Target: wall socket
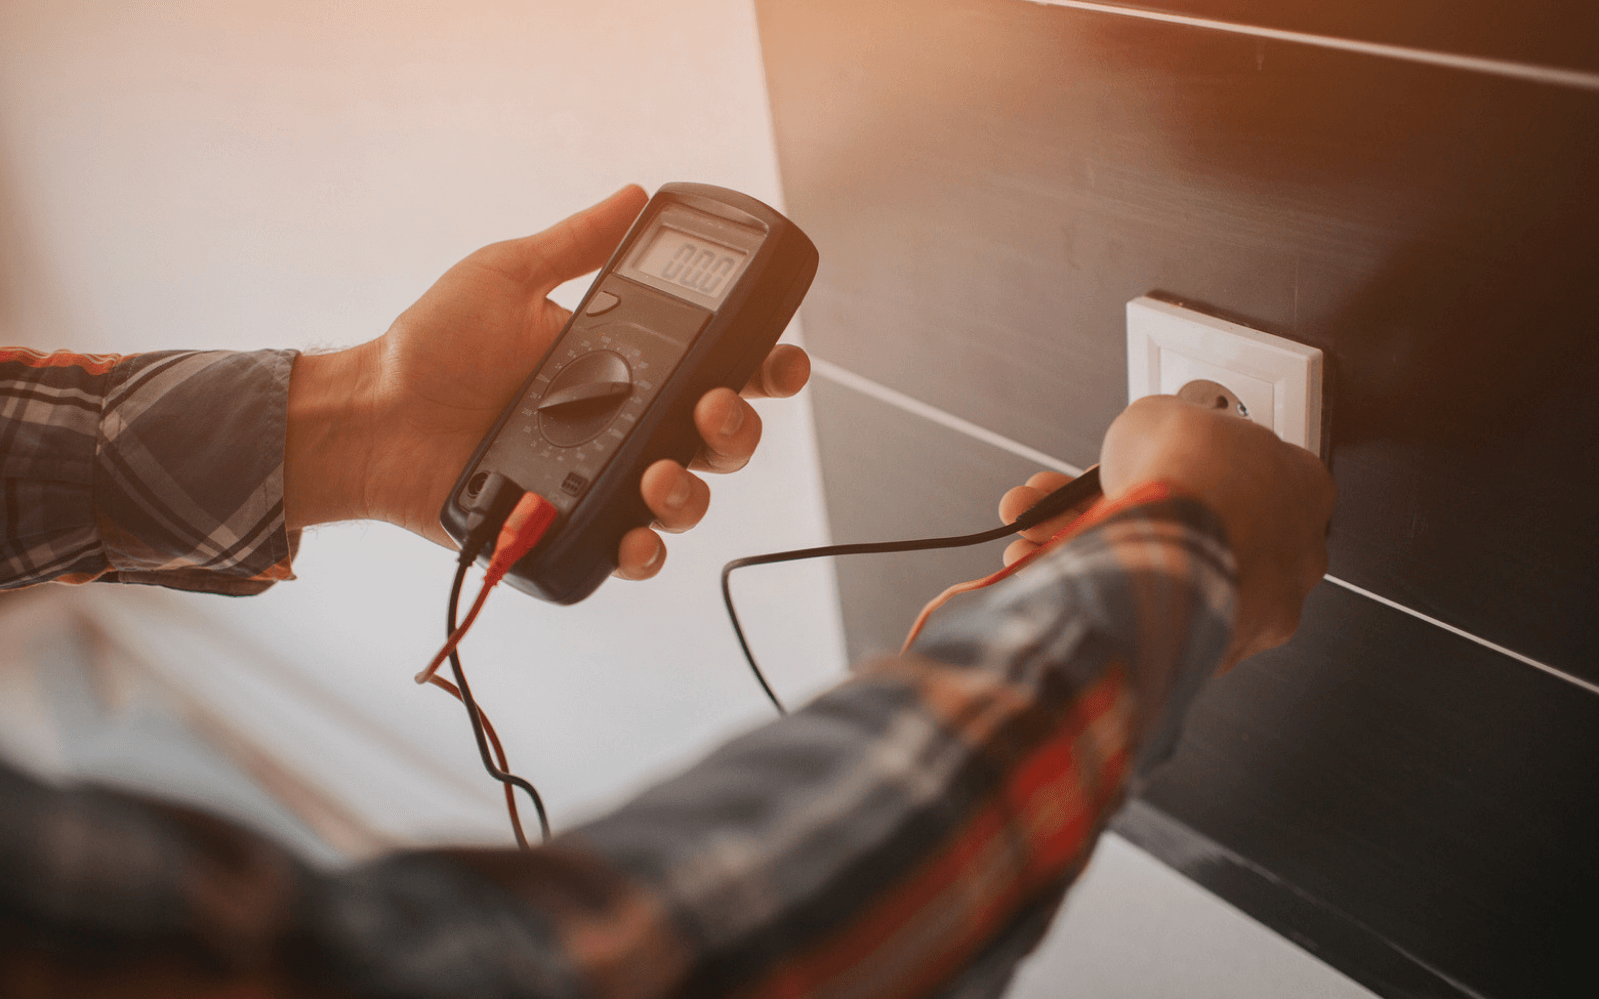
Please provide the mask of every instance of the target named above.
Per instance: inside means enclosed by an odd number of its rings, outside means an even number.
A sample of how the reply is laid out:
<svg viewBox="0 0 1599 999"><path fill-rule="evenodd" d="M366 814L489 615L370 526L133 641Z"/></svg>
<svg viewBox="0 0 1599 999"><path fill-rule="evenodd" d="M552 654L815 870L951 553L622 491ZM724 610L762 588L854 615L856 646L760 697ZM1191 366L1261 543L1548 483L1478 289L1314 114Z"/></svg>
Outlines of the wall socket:
<svg viewBox="0 0 1599 999"><path fill-rule="evenodd" d="M1128 401L1155 394L1175 395L1191 382L1206 381L1217 383L1238 403L1233 412L1273 430L1282 440L1321 454L1323 355L1318 349L1145 296L1127 302Z"/></svg>

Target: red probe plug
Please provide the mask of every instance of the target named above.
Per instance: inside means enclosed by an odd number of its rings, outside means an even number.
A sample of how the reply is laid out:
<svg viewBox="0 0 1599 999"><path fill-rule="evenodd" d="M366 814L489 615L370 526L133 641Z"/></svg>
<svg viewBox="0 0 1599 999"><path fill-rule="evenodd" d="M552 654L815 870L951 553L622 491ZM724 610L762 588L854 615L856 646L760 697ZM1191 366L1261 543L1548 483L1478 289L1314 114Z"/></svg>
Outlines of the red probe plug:
<svg viewBox="0 0 1599 999"><path fill-rule="evenodd" d="M465 618L427 667L414 678L418 684L428 683L474 622L486 600L489 591L501 580L511 567L534 547L557 517L556 508L540 495L530 492L523 495L506 519L498 535L482 588Z"/></svg>

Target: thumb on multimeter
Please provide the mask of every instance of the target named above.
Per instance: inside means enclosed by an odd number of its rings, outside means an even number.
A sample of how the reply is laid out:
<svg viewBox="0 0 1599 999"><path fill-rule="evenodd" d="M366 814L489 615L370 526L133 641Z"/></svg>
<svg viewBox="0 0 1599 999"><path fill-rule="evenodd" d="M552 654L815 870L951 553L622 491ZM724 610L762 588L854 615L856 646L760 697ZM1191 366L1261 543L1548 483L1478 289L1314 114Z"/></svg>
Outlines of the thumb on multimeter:
<svg viewBox="0 0 1599 999"><path fill-rule="evenodd" d="M649 199L638 185L629 184L595 205L580 211L536 234L494 245L485 249L503 251L505 259L497 262L534 287L535 294L543 296L560 284L596 271L605 264Z"/></svg>

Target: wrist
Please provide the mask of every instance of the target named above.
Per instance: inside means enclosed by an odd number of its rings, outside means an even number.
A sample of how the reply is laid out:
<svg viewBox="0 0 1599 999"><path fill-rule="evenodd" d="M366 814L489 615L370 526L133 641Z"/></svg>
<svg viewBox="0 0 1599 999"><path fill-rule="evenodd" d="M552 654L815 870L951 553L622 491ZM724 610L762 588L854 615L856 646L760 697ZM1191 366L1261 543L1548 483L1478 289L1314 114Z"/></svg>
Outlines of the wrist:
<svg viewBox="0 0 1599 999"><path fill-rule="evenodd" d="M367 488L375 444L377 366L373 360L372 344L366 344L330 354L300 354L293 363L288 394L284 471L284 509L286 524L291 530L323 523L371 517Z"/></svg>

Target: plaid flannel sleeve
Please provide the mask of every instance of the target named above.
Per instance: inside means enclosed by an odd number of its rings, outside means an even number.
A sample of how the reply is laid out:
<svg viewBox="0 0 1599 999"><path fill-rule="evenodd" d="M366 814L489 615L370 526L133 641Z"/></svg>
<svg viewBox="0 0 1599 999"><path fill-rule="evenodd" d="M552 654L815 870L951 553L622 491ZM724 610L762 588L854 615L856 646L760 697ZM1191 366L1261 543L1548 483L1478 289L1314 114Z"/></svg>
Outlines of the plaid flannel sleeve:
<svg viewBox="0 0 1599 999"><path fill-rule="evenodd" d="M998 586L952 602L909 655L881 660L794 715L727 745L691 771L562 840L611 871L626 891L614 906L626 918L587 923L579 894L557 888L518 886L543 910L561 913L567 953L585 958L574 970L597 995L968 997L1001 995L1016 966L1040 939L1131 780L1169 754L1189 700L1218 664L1231 637L1236 571L1216 517L1196 501L1168 497L1121 509Z"/></svg>
<svg viewBox="0 0 1599 999"><path fill-rule="evenodd" d="M245 979L358 996L613 999L692 997L997 997L1020 960L1037 944L1135 773L1169 749L1188 699L1223 656L1232 626L1236 572L1214 515L1195 502L1170 497L1121 508L996 587L947 606L912 654L880 660L801 710L729 743L689 770L534 852L472 850L400 853L345 872L316 872L262 838L213 820L99 791L47 789L0 768L0 921L18 928L69 982L79 967L96 967L103 983L108 954L146 955L177 942L209 983Z"/></svg>
<svg viewBox="0 0 1599 999"><path fill-rule="evenodd" d="M231 594L252 594L288 577L296 539L285 528L282 500L286 399L294 351L223 352L169 351L122 357L38 352L0 348L0 589L45 582L122 581Z"/></svg>

